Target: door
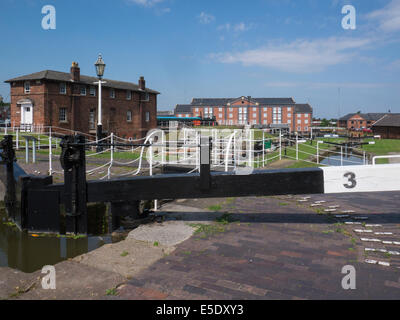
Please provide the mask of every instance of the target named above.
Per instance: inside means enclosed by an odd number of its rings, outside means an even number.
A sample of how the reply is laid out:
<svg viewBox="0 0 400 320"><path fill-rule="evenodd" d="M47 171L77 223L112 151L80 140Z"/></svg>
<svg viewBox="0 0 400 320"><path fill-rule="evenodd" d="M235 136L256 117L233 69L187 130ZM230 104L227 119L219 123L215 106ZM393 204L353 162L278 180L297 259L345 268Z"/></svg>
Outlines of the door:
<svg viewBox="0 0 400 320"><path fill-rule="evenodd" d="M31 104L21 105L21 129L25 131L31 131L31 129L33 122L33 109Z"/></svg>

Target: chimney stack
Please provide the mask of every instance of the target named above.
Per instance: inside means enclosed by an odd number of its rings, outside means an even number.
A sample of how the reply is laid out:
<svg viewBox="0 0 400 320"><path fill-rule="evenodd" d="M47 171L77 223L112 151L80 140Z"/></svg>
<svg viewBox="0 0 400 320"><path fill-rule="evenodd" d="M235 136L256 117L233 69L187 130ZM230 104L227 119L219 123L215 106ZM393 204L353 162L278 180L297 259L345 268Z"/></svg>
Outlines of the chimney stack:
<svg viewBox="0 0 400 320"><path fill-rule="evenodd" d="M76 82L79 82L80 80L80 70L79 66L77 62L72 62L71 69L70 68L71 79Z"/></svg>
<svg viewBox="0 0 400 320"><path fill-rule="evenodd" d="M139 89L143 91L145 91L145 81L143 76L141 76L139 80Z"/></svg>

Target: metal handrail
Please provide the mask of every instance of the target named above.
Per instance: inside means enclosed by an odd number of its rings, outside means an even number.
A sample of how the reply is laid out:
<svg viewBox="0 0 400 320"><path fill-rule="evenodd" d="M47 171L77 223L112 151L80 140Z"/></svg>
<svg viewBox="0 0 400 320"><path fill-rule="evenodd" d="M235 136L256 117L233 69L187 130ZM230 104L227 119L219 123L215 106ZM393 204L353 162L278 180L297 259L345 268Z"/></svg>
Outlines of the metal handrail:
<svg viewBox="0 0 400 320"><path fill-rule="evenodd" d="M376 161L374 160L379 159L383 159L396 158L400 158L400 155L385 155L381 156L374 156L372 159L372 165L376 165Z"/></svg>

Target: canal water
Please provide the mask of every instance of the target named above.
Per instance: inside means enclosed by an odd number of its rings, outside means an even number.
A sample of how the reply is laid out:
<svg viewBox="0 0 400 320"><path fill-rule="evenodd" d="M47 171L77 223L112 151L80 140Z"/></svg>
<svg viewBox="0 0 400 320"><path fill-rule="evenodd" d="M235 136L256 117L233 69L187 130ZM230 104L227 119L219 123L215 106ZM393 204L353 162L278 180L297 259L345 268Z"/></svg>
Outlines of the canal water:
<svg viewBox="0 0 400 320"><path fill-rule="evenodd" d="M0 214L0 267L8 267L20 270L24 272L29 273L39 270L45 265L53 265L64 260L86 253L112 241L110 236L95 236L74 239L63 236L42 236L38 234L30 234L22 232L15 227L6 222L6 217Z"/></svg>
<svg viewBox="0 0 400 320"><path fill-rule="evenodd" d="M363 163L363 159L357 156L357 157L351 154L349 154L346 156L343 155L343 164L344 166L355 165L362 165ZM331 166L340 166L341 164L341 156L339 155L332 155L323 159L320 163L323 164Z"/></svg>

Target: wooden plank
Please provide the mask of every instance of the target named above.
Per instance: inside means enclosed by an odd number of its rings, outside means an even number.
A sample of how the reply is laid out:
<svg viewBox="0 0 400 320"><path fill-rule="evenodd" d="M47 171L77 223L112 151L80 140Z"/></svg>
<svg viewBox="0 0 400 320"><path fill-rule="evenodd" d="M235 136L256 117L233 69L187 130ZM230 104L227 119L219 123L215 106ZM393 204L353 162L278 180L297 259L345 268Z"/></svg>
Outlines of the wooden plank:
<svg viewBox="0 0 400 320"><path fill-rule="evenodd" d="M225 197L242 196L260 196L292 194L307 194L324 193L323 172L320 168L307 168L303 169L292 169L272 170L254 171L254 173L247 175L237 175L230 173L211 173L211 187L208 191L201 188L199 174L169 175L130 178L104 181L88 181L87 186L88 202L164 199Z"/></svg>

